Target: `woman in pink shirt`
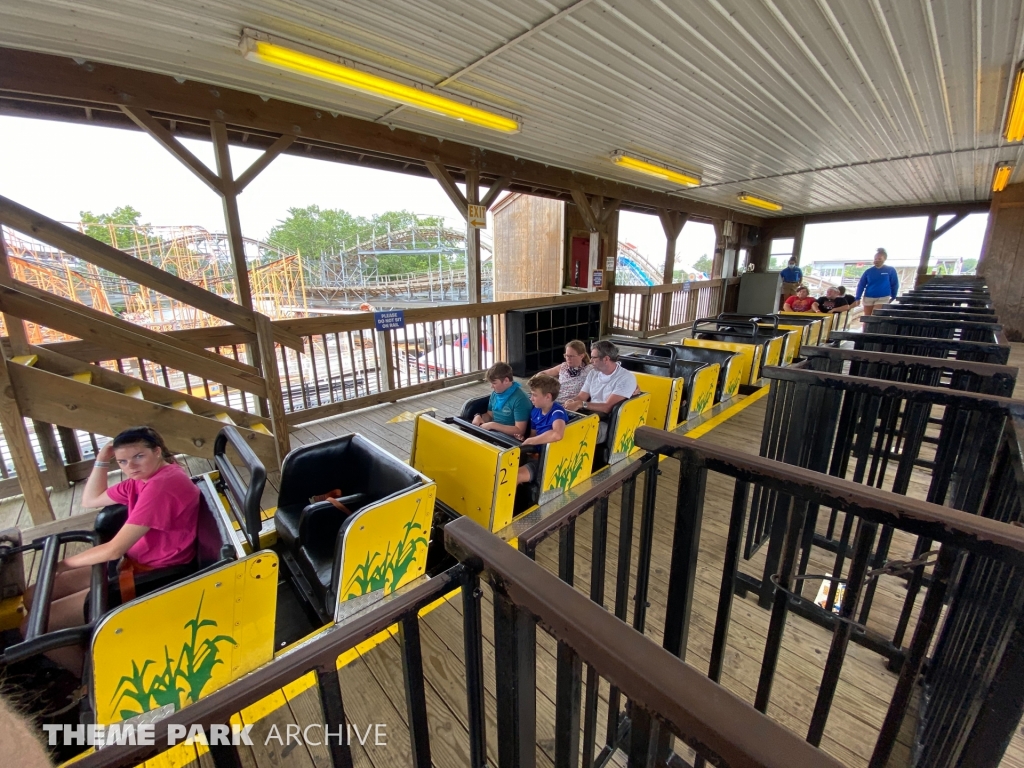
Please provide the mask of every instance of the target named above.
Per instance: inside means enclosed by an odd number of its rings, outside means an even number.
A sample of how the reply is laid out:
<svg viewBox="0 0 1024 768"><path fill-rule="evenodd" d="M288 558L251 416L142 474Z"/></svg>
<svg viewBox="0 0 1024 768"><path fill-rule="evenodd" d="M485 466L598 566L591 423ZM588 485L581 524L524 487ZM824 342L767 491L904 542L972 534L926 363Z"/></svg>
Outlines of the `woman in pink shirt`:
<svg viewBox="0 0 1024 768"><path fill-rule="evenodd" d="M161 436L150 427L136 427L123 432L99 451L83 494L82 506L92 508L120 504L128 505L127 521L110 541L67 558L59 563L52 598L48 631L85 624L84 612L92 565L119 560L119 572L128 574L188 564L195 558L200 492L166 446ZM82 667L82 653L80 648L61 648L47 655L80 676ZM113 458L127 479L108 488L108 472ZM25 596L26 605L30 605L33 589L29 587Z"/></svg>

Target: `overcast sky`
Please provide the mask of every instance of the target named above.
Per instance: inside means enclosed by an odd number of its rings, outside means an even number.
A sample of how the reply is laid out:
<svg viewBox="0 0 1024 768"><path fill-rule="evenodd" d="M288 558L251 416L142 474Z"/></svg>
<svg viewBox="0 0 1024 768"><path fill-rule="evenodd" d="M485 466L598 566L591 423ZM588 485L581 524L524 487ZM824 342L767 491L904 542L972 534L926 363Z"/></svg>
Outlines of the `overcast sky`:
<svg viewBox="0 0 1024 768"><path fill-rule="evenodd" d="M80 211L109 212L118 206L131 205L141 212L142 222L155 225L198 225L217 232L225 230L220 198L149 136L142 132L0 116L0 194L60 221L79 221ZM459 227L463 220L435 180L385 172L283 154L252 182L238 199L244 235L263 240L272 227L287 216L287 208L316 204L323 208L340 208L360 217L402 208L423 215L441 215ZM885 247L893 260L919 258L926 219L920 218L808 226L805 236L802 263L826 259L869 260L877 247ZM664 264L666 241L659 221L655 216L621 213L619 238L636 246L654 265ZM987 217L983 214L970 217L934 243L934 255L978 258ZM712 225L689 222L677 242L676 269L685 269L703 255L714 253L714 235ZM232 164L236 177L261 153L231 146ZM210 142L186 140L182 143L212 168L215 162Z"/></svg>

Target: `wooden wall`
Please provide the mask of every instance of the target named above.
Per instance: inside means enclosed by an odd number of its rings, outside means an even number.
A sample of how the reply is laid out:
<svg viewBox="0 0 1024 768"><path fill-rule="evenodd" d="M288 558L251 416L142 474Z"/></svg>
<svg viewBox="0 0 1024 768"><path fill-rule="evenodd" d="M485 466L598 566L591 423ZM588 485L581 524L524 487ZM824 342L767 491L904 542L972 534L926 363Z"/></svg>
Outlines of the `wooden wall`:
<svg viewBox="0 0 1024 768"><path fill-rule="evenodd" d="M1024 341L1024 184L1009 185L1004 191L993 195L987 231L977 272L986 276L1000 321L1003 325L1007 339L1011 341Z"/></svg>
<svg viewBox="0 0 1024 768"><path fill-rule="evenodd" d="M517 193L512 193L494 206L494 300L499 301L559 295L562 287L564 215L565 203L556 200Z"/></svg>

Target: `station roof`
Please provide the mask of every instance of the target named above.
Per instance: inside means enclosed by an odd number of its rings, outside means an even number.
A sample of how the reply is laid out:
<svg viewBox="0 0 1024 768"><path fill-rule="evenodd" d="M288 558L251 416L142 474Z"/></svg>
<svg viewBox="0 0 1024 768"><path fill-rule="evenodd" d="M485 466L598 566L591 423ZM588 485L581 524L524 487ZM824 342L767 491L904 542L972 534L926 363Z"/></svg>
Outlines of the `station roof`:
<svg viewBox="0 0 1024 768"><path fill-rule="evenodd" d="M688 0L382 0L328 3L323 0L31 0L0 0L0 47L36 51L168 75L312 107L762 216L736 200L741 191L781 202L781 216L851 209L988 200L994 165L1003 160L1017 163L1011 181L1024 181L1020 144L1007 144L1001 136L1014 76L1024 45L1024 0ZM238 43L245 28L255 29L413 81L520 118L520 133L502 134L256 64L242 57ZM702 185L690 190L618 167L608 159L619 150L700 174Z"/></svg>

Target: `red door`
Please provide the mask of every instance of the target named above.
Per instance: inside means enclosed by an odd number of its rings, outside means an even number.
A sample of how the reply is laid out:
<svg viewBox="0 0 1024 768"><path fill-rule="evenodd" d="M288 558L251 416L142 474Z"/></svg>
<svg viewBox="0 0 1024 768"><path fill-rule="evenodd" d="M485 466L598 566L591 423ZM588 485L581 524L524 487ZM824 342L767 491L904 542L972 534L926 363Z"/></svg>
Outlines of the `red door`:
<svg viewBox="0 0 1024 768"><path fill-rule="evenodd" d="M571 261L568 285L572 287L584 288L588 287L589 252L590 248L589 238L573 237L571 245Z"/></svg>

